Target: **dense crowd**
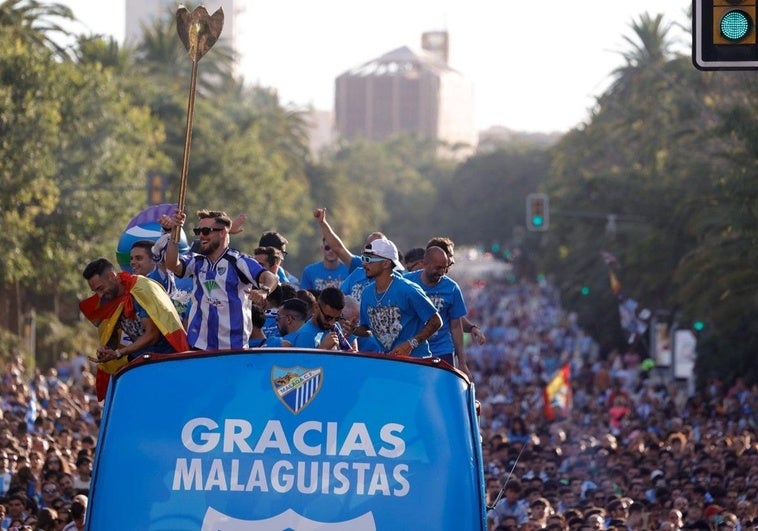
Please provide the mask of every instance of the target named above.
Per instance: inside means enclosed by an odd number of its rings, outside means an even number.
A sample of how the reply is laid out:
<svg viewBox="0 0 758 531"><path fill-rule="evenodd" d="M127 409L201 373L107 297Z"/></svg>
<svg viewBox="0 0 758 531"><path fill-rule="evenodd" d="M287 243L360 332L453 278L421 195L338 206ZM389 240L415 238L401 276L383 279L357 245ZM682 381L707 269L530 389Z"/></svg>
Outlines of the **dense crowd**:
<svg viewBox="0 0 758 531"><path fill-rule="evenodd" d="M602 352L577 325L575 316L562 310L557 290L548 284L532 285L492 281L474 283L466 290L469 315L481 324L489 340L485 345L469 345L467 353L481 407L481 423L490 529L511 531L541 529L559 531L711 529L739 531L758 528L758 445L755 439L758 386L747 387L743 380L727 383L714 376L705 384L703 393L688 392L691 387L647 368L636 352ZM545 418L543 388L559 367L569 364L574 403L566 415L549 423Z"/></svg>
<svg viewBox="0 0 758 531"><path fill-rule="evenodd" d="M577 324L575 317L561 308L557 290L548 284L523 284L497 278L461 279L470 318L480 325L488 339L484 344L468 343L466 351L481 406L481 428L490 530L561 531L709 529L715 531L744 531L758 527L758 448L755 437L758 390L739 380L728 383L713 377L698 395L652 371L643 370L639 356L631 352L602 352ZM57 366L43 370L26 367L22 358L8 353L0 385L2 396L2 422L0 426L1 530L82 529L101 408L95 397L93 368L81 352L70 358L63 354ZM548 423L544 416L543 387L554 372L567 363L571 368L572 406L565 416Z"/></svg>
<svg viewBox="0 0 758 531"><path fill-rule="evenodd" d="M84 518L101 413L101 406L94 397L94 377L84 356L80 353L70 360L64 353L56 366L45 371L35 370L32 379L27 376L31 370L20 356L8 355L0 383L2 397L2 420L0 424L0 492L5 503L0 506L0 527L3 531L56 530L83 529Z"/></svg>

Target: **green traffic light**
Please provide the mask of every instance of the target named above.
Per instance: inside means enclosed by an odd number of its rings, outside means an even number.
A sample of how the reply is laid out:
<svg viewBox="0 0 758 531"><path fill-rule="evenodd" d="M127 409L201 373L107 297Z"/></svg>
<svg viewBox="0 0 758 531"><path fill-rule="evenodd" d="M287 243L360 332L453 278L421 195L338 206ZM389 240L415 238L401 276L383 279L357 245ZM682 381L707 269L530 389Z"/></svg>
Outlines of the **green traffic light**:
<svg viewBox="0 0 758 531"><path fill-rule="evenodd" d="M586 296L588 296L590 293L590 288L587 286L583 286L580 291L581 295Z"/></svg>
<svg viewBox="0 0 758 531"><path fill-rule="evenodd" d="M751 29L751 20L749 16L746 12L739 10L733 10L725 13L720 22L720 30L721 34L725 39L736 42L741 40L747 36Z"/></svg>
<svg viewBox="0 0 758 531"><path fill-rule="evenodd" d="M532 221L532 225L536 227L540 227L543 226L544 220L542 216L538 215L534 215L531 219Z"/></svg>
<svg viewBox="0 0 758 531"><path fill-rule="evenodd" d="M704 328L704 322L702 321L695 321L693 324L694 331L695 330L699 332L703 330Z"/></svg>

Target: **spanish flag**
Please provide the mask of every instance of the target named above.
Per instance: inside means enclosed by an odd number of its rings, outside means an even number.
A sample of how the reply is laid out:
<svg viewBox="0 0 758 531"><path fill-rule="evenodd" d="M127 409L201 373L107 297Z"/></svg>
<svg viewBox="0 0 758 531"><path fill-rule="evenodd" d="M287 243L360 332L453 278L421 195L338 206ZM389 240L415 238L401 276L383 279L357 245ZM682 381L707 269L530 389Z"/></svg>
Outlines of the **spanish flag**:
<svg viewBox="0 0 758 531"><path fill-rule="evenodd" d="M111 300L102 301L96 294L80 302L79 307L83 315L98 328L99 344L104 346L118 342L121 332L118 324L122 313L131 319L135 317L134 301L144 308L158 329L177 352L189 351L189 344L179 316L168 294L159 283L142 276L122 272L117 275L125 288L123 295ZM96 390L99 401L104 399L110 375L127 363L126 357L98 365L96 377Z"/></svg>
<svg viewBox="0 0 758 531"><path fill-rule="evenodd" d="M548 383L543 390L544 409L546 420L552 421L559 417L564 418L568 416L572 403L572 395L570 383L570 366L567 362L562 367Z"/></svg>

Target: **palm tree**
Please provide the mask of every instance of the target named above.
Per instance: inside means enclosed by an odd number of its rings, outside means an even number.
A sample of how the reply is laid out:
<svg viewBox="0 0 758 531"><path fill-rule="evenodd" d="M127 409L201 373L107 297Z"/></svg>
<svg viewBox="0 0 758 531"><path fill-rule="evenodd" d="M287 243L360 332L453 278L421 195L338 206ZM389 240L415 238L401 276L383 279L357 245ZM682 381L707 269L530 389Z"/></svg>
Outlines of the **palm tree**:
<svg viewBox="0 0 758 531"><path fill-rule="evenodd" d="M55 40L53 36L67 37L70 33L61 26L56 20L67 21L75 20L73 13L69 7L56 3L44 3L34 0L3 0L0 4L0 31L11 34L16 38L34 47L51 49L58 57L65 59L69 58L67 49Z"/></svg>
<svg viewBox="0 0 758 531"><path fill-rule="evenodd" d="M666 63L671 57L672 43L668 36L672 26L671 22L664 24L662 13L652 17L647 13L643 13L637 21L633 21L631 27L637 39L624 35L623 40L629 44L629 50L619 52L624 59L625 65L614 70L612 75L616 78L611 88L611 92L623 95L633 89L632 85L636 82L641 72L654 71L660 72L660 67Z"/></svg>
<svg viewBox="0 0 758 531"><path fill-rule="evenodd" d="M93 35L91 36L79 36L77 40L77 44L75 52L75 58L79 64L89 64L98 63L104 67L113 69L116 73L128 75L134 64L134 54L133 50L127 48L121 47L113 37L105 37L101 35Z"/></svg>

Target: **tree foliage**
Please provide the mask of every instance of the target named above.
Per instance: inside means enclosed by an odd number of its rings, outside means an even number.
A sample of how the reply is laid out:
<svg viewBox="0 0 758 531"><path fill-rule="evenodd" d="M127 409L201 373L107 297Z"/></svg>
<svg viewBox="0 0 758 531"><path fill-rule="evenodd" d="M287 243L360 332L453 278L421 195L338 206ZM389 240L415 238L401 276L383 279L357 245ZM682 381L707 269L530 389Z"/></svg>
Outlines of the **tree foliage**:
<svg viewBox="0 0 758 531"><path fill-rule="evenodd" d="M359 251L368 232L383 230L402 250L423 245L431 236L448 235L459 245L482 246L519 265L522 278L534 281L537 267L560 287L564 306L579 313L583 326L608 349L625 347L602 253L615 255L624 292L652 310L667 310L682 326L698 318L707 324L700 338L699 374L744 375L756 383L758 372L750 357L758 346L758 330L752 316L758 314L757 236L758 82L749 72L695 72L687 58L672 55L666 22L659 16L644 15L634 22L609 89L598 96L589 121L568 133L553 148L512 143L487 149L459 163L441 158L438 143L404 134L380 142L342 141L314 161L308 151L307 109L283 105L274 89L248 86L234 74L234 56L219 42L202 58L191 149L186 206L191 225L195 209L212 208L249 216L244 232L234 238L234 246L250 252L264 230L279 230L291 241L286 267L298 275L304 265L318 258L319 235L310 211L317 206L327 206L331 222L351 250ZM58 321L71 323L77 299L86 294L80 271L86 261L100 255L113 258L116 241L128 220L145 207L146 177L150 171L169 175L168 202L176 201L184 147L190 61L169 16L146 28L145 39L132 50L100 36L78 36L72 55L51 45L47 38L60 29L56 21L71 14L58 6L18 0L0 3L0 237L1 327L18 330L22 313L33 307L49 318L51 339L43 349L69 348L72 338L60 333ZM550 194L550 228L545 234L524 231L525 195L538 191Z"/></svg>
<svg viewBox="0 0 758 531"><path fill-rule="evenodd" d="M754 76L732 73L705 74L692 69L688 58L666 56L665 29L659 18L643 17L633 27L641 44L625 56L628 65L616 71L616 82L601 96L590 123L566 136L554 151L549 189L553 208L596 215L588 217L553 218L544 265L547 270L555 272L568 304L579 304L578 287L588 282L599 288L591 292L609 293L600 252L610 252L618 259L624 291L651 309L666 310L683 326L697 319L708 322L704 335L715 334L719 340L707 339L710 355L701 356L699 371L719 370L725 378L744 373L758 378L748 359L755 340L737 340L740 334L758 331L750 318L758 309L755 268L756 186L756 90ZM607 316L613 316L614 298L605 296L583 303L583 324L596 327ZM605 325L595 332L611 346L619 346L618 328L607 317ZM607 214L616 216L615 230L608 232ZM731 359L729 364L714 364L707 359Z"/></svg>

